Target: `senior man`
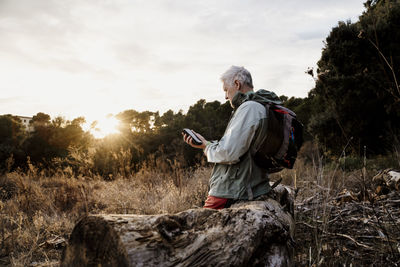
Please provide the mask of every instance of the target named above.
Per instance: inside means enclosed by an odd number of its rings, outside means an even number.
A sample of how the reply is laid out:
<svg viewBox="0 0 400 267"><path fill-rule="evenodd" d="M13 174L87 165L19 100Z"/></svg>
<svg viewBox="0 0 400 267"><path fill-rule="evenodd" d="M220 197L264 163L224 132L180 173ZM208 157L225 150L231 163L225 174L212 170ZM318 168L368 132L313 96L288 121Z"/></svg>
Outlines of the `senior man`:
<svg viewBox="0 0 400 267"><path fill-rule="evenodd" d="M263 141L266 132L267 120L266 109L261 103L267 102L266 97L276 99L276 103L280 103L279 98L273 93L265 90L253 91L253 87L252 78L250 72L243 67L231 66L221 77L225 94L225 99L229 100L234 112L229 122L222 138L218 141L209 142L201 134L195 133L203 143L200 145L193 144L192 139L189 135L184 135L184 141L193 147L203 149L208 161L215 164L210 180L210 187L209 194L205 202L204 208L209 208L220 209L229 207L231 204L239 200L251 200L266 194L271 190L267 173L267 171L256 165L253 156Z"/></svg>

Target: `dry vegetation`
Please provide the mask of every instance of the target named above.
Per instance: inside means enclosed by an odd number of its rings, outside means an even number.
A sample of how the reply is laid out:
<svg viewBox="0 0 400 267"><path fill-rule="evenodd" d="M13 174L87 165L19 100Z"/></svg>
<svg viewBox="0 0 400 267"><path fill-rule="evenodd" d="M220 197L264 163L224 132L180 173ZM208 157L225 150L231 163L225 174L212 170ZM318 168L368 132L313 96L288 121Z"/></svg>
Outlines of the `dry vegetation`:
<svg viewBox="0 0 400 267"><path fill-rule="evenodd" d="M105 181L99 177L89 177L71 174L68 169L59 170L56 175L48 177L31 165L28 172L17 171L8 173L0 177L0 265L23 266L56 266L68 236L78 219L88 213L129 213L142 214L173 213L187 209L201 206L208 190L208 180L211 170L211 166L200 166L189 170L181 168L177 162L162 163L153 161L152 167L143 167L139 172L128 177L117 176L111 181ZM344 172L340 158L328 163L314 151L310 150L298 161L294 170L286 170L271 176L272 181L283 177L283 183L298 188L296 203L296 263L301 266L311 266L364 265L399 264L400 246L399 212L400 202L400 191L392 191L382 197L374 194L371 182L373 176L377 171L376 160L366 162L371 168L358 169ZM398 157L390 162L399 167ZM342 190L355 193L351 197ZM381 162L389 163L387 158Z"/></svg>
<svg viewBox="0 0 400 267"><path fill-rule="evenodd" d="M0 230L0 266L6 265L19 266L35 265L39 263L49 265L57 263L66 240L74 225L79 218L88 213L131 213L140 214L173 213L187 209L201 206L207 192L207 184L211 169L203 167L199 167L194 170L173 169L165 172L162 167L155 169L151 169L145 167L140 172L129 178L118 177L112 181L86 177L75 178L65 175L60 171L57 177L46 177L34 172L23 173L19 172L13 172L0 177Z"/></svg>
<svg viewBox="0 0 400 267"><path fill-rule="evenodd" d="M399 169L400 163L398 155L368 159L360 159L348 158L346 163L343 157L327 163L318 153L309 151L297 164L295 170L291 171L285 170L278 174L272 175L272 180L280 176L285 184L296 186L297 192L295 207L296 233L296 263L300 266L400 266L400 182L393 188L384 188L373 182L373 178L381 170L390 167Z"/></svg>

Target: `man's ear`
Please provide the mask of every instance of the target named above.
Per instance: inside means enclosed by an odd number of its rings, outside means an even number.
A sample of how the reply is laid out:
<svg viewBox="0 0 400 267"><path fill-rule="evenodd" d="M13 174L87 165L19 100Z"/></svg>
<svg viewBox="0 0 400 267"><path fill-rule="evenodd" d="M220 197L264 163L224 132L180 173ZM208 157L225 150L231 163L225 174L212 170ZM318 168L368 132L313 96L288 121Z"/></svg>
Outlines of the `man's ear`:
<svg viewBox="0 0 400 267"><path fill-rule="evenodd" d="M236 87L239 92L241 88L241 85L239 81L237 80L235 80L234 83L235 83L235 87Z"/></svg>

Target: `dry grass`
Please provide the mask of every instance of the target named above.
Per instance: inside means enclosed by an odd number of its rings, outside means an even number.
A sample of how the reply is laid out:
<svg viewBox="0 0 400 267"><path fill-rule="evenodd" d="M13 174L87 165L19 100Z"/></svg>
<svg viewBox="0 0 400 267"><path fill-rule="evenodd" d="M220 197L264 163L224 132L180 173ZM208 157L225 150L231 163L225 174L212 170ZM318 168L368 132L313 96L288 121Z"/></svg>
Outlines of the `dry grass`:
<svg viewBox="0 0 400 267"><path fill-rule="evenodd" d="M69 177L64 174L54 177L45 177L33 171L28 173L13 172L0 177L0 246L0 265L23 266L34 265L38 263L46 265L53 265L59 258L64 244L63 239L67 239L74 225L80 217L88 213L131 213L140 214L173 213L190 208L200 207L207 194L207 184L210 173L210 168L200 167L192 171L186 171L182 169L175 169L169 172L145 168L135 175L126 180L120 177L112 181L107 181L95 179Z"/></svg>
<svg viewBox="0 0 400 267"><path fill-rule="evenodd" d="M0 178L0 265L21 266L56 265L66 240L74 225L80 217L88 213L150 214L178 212L190 208L201 207L208 190L208 184L211 168L201 166L192 170L184 170L176 161L165 164L153 162L156 167L144 167L135 174L130 174L125 177L118 175L111 181L105 181L97 176L89 177L80 175L76 178L73 173L65 169L52 176L48 177L31 165L27 173L17 172L8 173ZM272 181L282 177L284 184L298 188L296 204L303 203L308 199L316 200L308 202L308 213L295 213L299 231L296 235L297 248L296 259L298 265L329 265L348 262L347 258L342 261L335 256L332 262L327 261L327 253L336 253L324 250L327 246L327 241L323 235L323 231L331 231L330 224L332 213L331 200L345 188L359 192L368 188L374 170L356 170L352 172L345 172L335 164L327 164L317 152L311 150L297 162L294 170L286 170L270 176ZM301 223L319 227L318 231L302 227Z"/></svg>
<svg viewBox="0 0 400 267"><path fill-rule="evenodd" d="M379 169L391 168L400 168L398 159L395 155L384 158L380 157L372 159L358 159L365 166L346 171L350 166L343 166L343 157L325 162L322 156L317 153L309 153L307 157L303 157L297 162L294 170L285 170L277 174L271 175L272 181L282 177L284 183L297 188L297 194L295 206L296 234L296 264L300 266L398 266L400 262L400 229L398 225L400 221L400 191L393 191L386 195L377 195L372 179ZM348 165L352 162L348 160Z"/></svg>

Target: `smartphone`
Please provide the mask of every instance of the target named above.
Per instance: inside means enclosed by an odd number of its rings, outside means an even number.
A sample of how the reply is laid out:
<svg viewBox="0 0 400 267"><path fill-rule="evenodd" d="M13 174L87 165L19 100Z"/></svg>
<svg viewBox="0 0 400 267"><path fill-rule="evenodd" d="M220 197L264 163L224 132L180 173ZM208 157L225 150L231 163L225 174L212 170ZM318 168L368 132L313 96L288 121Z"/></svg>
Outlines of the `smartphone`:
<svg viewBox="0 0 400 267"><path fill-rule="evenodd" d="M187 128L184 128L182 131L183 134L191 136L193 141L191 142L196 145L201 145L202 143L202 142L198 137L197 135L193 133L194 132Z"/></svg>

